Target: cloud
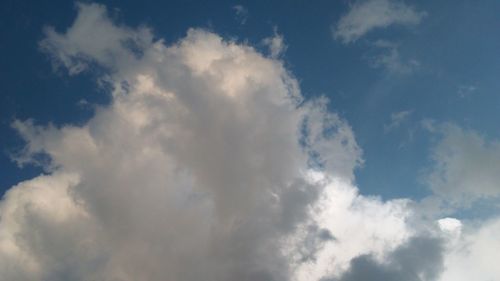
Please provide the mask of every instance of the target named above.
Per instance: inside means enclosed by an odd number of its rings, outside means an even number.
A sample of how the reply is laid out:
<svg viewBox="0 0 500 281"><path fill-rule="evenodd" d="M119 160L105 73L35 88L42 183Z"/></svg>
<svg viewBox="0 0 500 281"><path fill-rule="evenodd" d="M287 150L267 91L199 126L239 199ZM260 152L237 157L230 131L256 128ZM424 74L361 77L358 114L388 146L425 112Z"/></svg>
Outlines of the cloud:
<svg viewBox="0 0 500 281"><path fill-rule="evenodd" d="M387 132L388 132L399 127L404 121L408 119L413 112L412 110L407 110L405 111L395 112L391 114L391 120L389 124L384 124L384 131Z"/></svg>
<svg viewBox="0 0 500 281"><path fill-rule="evenodd" d="M240 24L244 25L248 19L249 15L249 11L248 10L245 6L241 5L236 5L231 8L234 10L236 19L238 20Z"/></svg>
<svg viewBox="0 0 500 281"><path fill-rule="evenodd" d="M110 105L97 107L94 116L83 125L38 125L33 121L14 121L13 126L26 141L26 146L17 156L18 163L42 165L47 174L21 183L11 188L0 203L0 274L14 280L161 280L168 276L172 280L300 280L303 273L312 270L318 275L345 270L350 259L362 253L381 254L403 242L409 231L404 222L409 213L405 201L384 201L360 196L354 184L354 169L362 163L360 149L348 124L334 113L328 111L325 97L304 102L296 81L278 59L263 56L250 46L226 40L215 34L201 29L190 29L185 37L170 46L155 38L147 27L136 28L117 25L110 20L103 5L79 3L77 20L66 31L59 33L48 27L39 47L52 58L54 64L73 75L98 69L100 83L111 89L112 99ZM333 267L321 268L331 260L338 260Z"/></svg>
<svg viewBox="0 0 500 281"><path fill-rule="evenodd" d="M328 100L323 97L307 100L302 97L297 81L277 57L262 55L251 46L228 40L202 29L189 29L185 37L170 45L155 39L149 28L121 26L110 20L104 6L96 4L79 4L76 21L61 34L48 27L39 48L52 58L54 64L72 75L87 71L101 74L97 81L111 91L112 100L109 105L96 107L94 116L82 125L41 125L31 120L17 120L12 124L27 143L15 158L19 163L41 165L46 173L13 186L0 202L0 275L8 280L105 280L114 281L147 280L209 281L240 280L321 280L327 278L347 278L360 269L359 261L363 261L379 272L406 275L416 271L431 279L438 274L440 245L422 236L420 228L411 224L417 214L412 201L405 199L387 200L361 195L355 185L354 170L364 163L350 125L335 113L328 111ZM440 233L438 223L427 221L427 231ZM450 221L443 221L446 231L452 229ZM420 259L423 253L430 254L427 260ZM475 237L490 237L479 233Z"/></svg>
<svg viewBox="0 0 500 281"><path fill-rule="evenodd" d="M450 218L449 217L445 218L438 220L438 224L441 230L447 233L455 233L459 234L461 230L462 226L462 222L459 220L454 218Z"/></svg>
<svg viewBox="0 0 500 281"><path fill-rule="evenodd" d="M262 41L263 44L268 47L270 55L273 58L278 58L286 51L287 47L287 45L285 44L283 35L278 33L277 27L274 27L273 30L274 32L273 36L265 38Z"/></svg>
<svg viewBox="0 0 500 281"><path fill-rule="evenodd" d="M77 7L80 12L75 20L74 24L64 36L56 32L53 27L48 26L44 29L46 38L39 43L40 49L53 57L53 62L56 67L62 66L68 69L70 75L77 74L88 68L94 63L104 67L121 68L134 63L137 53L133 51L144 50L152 39L152 34L148 28L131 29L127 27L121 27L116 25L105 15L106 11L96 4L86 5L81 3L77 3ZM111 48L113 52L109 51Z"/></svg>
<svg viewBox="0 0 500 281"><path fill-rule="evenodd" d="M476 92L477 91L477 87L473 85L462 85L458 87L458 94L460 98L465 98L470 96Z"/></svg>
<svg viewBox="0 0 500 281"><path fill-rule="evenodd" d="M353 4L347 14L343 15L336 25L333 29L333 34L335 38L346 44L354 42L369 32L375 29L384 28L393 25L401 25L410 26L419 24L426 14L425 12L417 11L414 7L406 5L405 2L389 0L368 0L366 1L358 1Z"/></svg>
<svg viewBox="0 0 500 281"><path fill-rule="evenodd" d="M369 255L364 255L356 258L351 261L350 269L339 278L335 278L330 280L347 281L358 281L362 280L381 281L397 281L401 280L416 281L430 281L437 280L442 270L443 264L443 242L440 238L424 237L414 237L404 244L400 246L388 255L383 263L379 262L373 257Z"/></svg>
<svg viewBox="0 0 500 281"><path fill-rule="evenodd" d="M445 269L439 281L457 281L477 279L478 280L496 280L500 274L500 270L497 263L498 257L498 250L500 246L500 240L497 235L500 230L500 219L498 217L485 221L472 223L462 231L463 233L458 240L454 240L454 243L446 246L444 267L445 265Z"/></svg>
<svg viewBox="0 0 500 281"><path fill-rule="evenodd" d="M482 199L494 199L500 196L499 176L500 164L498 160L500 156L500 143L496 140L488 140L477 132L472 130L466 130L450 123L436 124L429 127L436 135L440 136L439 140L433 148L431 153L431 157L433 164L428 170L425 178L427 183L434 193L452 206L459 208L469 206L475 202Z"/></svg>
<svg viewBox="0 0 500 281"><path fill-rule="evenodd" d="M414 59L405 59L401 57L398 44L393 43L385 40L378 40L373 44L376 49L376 54L369 58L370 66L374 68L381 68L386 69L389 73L398 74L409 74L413 72L419 68L420 64L418 60Z"/></svg>
<svg viewBox="0 0 500 281"><path fill-rule="evenodd" d="M293 249L299 249L291 252L290 256L294 257L292 264L295 269L296 280L320 280L327 277L338 276L349 269L351 260L361 255L371 255L381 259L393 250L413 236L416 230L407 223L414 213L409 206L409 200L391 200L385 202L378 198L361 196L352 184L339 179L324 178L324 174L317 174L313 177L326 184L325 191L321 194L312 214L312 220L322 229L327 230L334 240L316 242L316 245L311 245L311 240L309 236L310 229L300 229L290 238ZM306 257L312 256L315 258L304 261L304 252ZM314 249L313 255L307 250ZM305 246L309 246L305 251L301 248Z"/></svg>

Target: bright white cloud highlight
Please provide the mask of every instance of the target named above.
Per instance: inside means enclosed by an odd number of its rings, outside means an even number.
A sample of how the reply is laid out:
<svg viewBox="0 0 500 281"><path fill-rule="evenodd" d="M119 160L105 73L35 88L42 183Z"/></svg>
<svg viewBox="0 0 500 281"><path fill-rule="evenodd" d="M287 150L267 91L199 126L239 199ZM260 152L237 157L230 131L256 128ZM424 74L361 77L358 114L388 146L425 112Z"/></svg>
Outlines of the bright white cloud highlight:
<svg viewBox="0 0 500 281"><path fill-rule="evenodd" d="M471 226L464 229L464 233L461 237L460 240L447 250L444 265L445 269L441 277L440 281L446 281L487 280L496 280L500 274L500 269L498 266L498 250L500 247L500 239L497 237L500 230L500 220L498 217L484 222L471 222Z"/></svg>

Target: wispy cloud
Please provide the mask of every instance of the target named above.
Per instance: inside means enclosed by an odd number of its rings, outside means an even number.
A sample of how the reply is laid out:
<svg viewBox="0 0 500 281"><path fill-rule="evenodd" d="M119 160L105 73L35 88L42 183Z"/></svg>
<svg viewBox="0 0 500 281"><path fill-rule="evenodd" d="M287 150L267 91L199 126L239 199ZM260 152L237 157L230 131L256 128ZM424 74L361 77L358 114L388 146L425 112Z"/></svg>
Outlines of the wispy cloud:
<svg viewBox="0 0 500 281"><path fill-rule="evenodd" d="M373 43L377 53L368 58L370 65L374 68L380 68L384 69L390 73L397 74L408 74L412 73L418 69L420 65L419 61L415 59L405 59L401 57L398 44L389 41L383 40L378 40Z"/></svg>
<svg viewBox="0 0 500 281"><path fill-rule="evenodd" d="M273 58L277 58L281 56L286 50L288 46L285 43L283 35L279 33L277 28L276 25L273 29L273 36L265 38L262 41L263 44L268 47L270 56Z"/></svg>
<svg viewBox="0 0 500 281"><path fill-rule="evenodd" d="M365 1L358 1L353 4L347 14L344 15L333 28L333 34L335 38L346 44L354 42L369 32L375 29L387 27L393 25L401 25L410 26L419 24L426 14L426 12L416 10L414 7L407 5L403 2L395 0L369 0Z"/></svg>
<svg viewBox="0 0 500 281"><path fill-rule="evenodd" d="M395 112L391 114L390 118L390 122L388 124L384 124L384 132L388 132L399 127L402 123L408 119L413 112L413 110L407 110L405 111Z"/></svg>
<svg viewBox="0 0 500 281"><path fill-rule="evenodd" d="M234 10L236 19L238 20L240 24L244 25L247 21L249 16L249 12L247 8L245 6L241 5L236 5L231 8Z"/></svg>
<svg viewBox="0 0 500 281"><path fill-rule="evenodd" d="M477 87L474 85L462 85L458 87L458 91L457 91L460 98L464 98L468 97L472 95L477 91Z"/></svg>

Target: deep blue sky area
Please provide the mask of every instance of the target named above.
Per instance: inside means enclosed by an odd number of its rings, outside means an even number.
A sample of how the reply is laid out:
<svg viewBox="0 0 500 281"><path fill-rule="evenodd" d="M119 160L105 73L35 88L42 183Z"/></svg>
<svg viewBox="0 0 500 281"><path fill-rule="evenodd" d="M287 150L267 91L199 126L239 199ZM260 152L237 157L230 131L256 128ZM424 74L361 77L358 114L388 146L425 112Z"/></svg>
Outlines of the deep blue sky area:
<svg viewBox="0 0 500 281"><path fill-rule="evenodd" d="M351 5L349 1L164 1L160 4L156 1L99 1L106 5L116 22L131 26L146 25L151 27L158 38L163 38L169 44L183 37L189 27L202 27L215 32L226 38L245 42L265 52L262 39L273 35L274 27L284 38L287 48L282 58L288 68L299 81L302 93L306 98L323 95L331 100L330 107L352 126L358 143L363 150L364 165L357 170L356 181L362 194L376 194L386 198L408 197L420 198L427 194L427 189L421 182L421 173L429 163L429 152L436 139L421 126L423 120L431 119L440 122L451 122L464 128L474 130L491 140L500 138L500 127L497 116L500 109L500 1L431 1L405 1L415 9L426 13L421 22L412 26L396 25L372 30L353 42L346 43L333 37L332 30ZM76 15L75 3L68 1L25 1L3 0L0 5L0 185L0 194L18 182L44 172L33 166L17 167L10 155L23 147L23 142L10 125L14 119L33 119L36 124L80 124L92 116L92 106L80 103L84 100L91 104L107 104L110 95L96 86L93 74L70 76L61 71L55 71L46 55L39 51L38 43L43 37L43 26L51 25L61 32L70 26ZM235 12L234 5L241 5L248 10L244 24ZM395 123L397 112L406 117ZM382 57L391 58L387 63L379 63ZM392 47L381 47L382 42L390 42Z"/></svg>

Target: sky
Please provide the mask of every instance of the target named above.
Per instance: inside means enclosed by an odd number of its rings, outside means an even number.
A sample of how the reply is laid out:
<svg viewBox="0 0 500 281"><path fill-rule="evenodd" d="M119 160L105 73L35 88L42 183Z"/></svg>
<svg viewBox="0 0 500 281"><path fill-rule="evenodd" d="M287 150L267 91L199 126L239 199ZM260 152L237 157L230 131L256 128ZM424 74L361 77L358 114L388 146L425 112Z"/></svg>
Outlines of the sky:
<svg viewBox="0 0 500 281"><path fill-rule="evenodd" d="M499 1L412 1L390 0L318 1L164 1L44 2L7 0L0 3L0 67L0 210L0 280L170 280L177 281L218 280L321 280L344 281L411 280L426 281L497 280L500 239L500 130L496 117L500 108Z"/></svg>

